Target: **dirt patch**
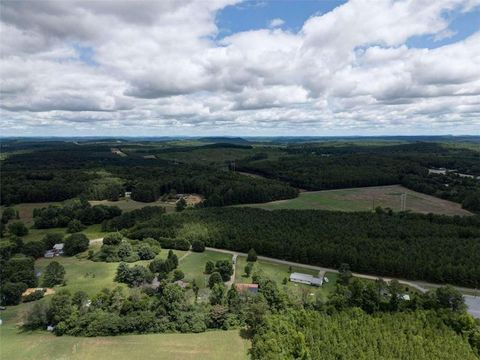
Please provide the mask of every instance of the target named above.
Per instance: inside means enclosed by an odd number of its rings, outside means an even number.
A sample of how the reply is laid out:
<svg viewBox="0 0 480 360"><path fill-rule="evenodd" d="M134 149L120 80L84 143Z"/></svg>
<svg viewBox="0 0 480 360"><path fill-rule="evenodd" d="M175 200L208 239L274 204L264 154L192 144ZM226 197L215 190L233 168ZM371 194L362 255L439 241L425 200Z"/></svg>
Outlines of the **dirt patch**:
<svg viewBox="0 0 480 360"><path fill-rule="evenodd" d="M55 293L55 290L52 288L27 288L23 294L22 292L22 297L28 296L38 290L44 290L44 296L51 295Z"/></svg>
<svg viewBox="0 0 480 360"><path fill-rule="evenodd" d="M203 197L199 195L195 194L189 194L184 197L186 201L187 205L191 205L193 206L202 202L203 201Z"/></svg>

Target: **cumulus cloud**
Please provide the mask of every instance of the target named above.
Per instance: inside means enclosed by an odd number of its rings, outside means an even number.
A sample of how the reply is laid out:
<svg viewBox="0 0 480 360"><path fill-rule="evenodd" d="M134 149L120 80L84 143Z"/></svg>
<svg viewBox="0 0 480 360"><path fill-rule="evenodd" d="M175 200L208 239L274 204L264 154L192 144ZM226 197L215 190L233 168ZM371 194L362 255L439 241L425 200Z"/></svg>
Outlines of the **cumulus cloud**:
<svg viewBox="0 0 480 360"><path fill-rule="evenodd" d="M0 121L3 129L13 134L44 132L53 134L59 129L77 129L86 134L94 128L96 133L151 134L150 128L160 135L209 133L252 134L286 133L307 134L450 132L467 132L480 127L480 29L468 38L433 49L408 47L410 37L428 36L436 41L454 36L445 13L474 11L478 6L477 0L399 1L352 0L323 15L312 15L298 32L282 30L283 20L278 18L270 21L265 29L240 32L217 41L215 19L220 9L239 2L235 0L196 1L192 0L168 1L7 1L0 2L2 40L0 44Z"/></svg>

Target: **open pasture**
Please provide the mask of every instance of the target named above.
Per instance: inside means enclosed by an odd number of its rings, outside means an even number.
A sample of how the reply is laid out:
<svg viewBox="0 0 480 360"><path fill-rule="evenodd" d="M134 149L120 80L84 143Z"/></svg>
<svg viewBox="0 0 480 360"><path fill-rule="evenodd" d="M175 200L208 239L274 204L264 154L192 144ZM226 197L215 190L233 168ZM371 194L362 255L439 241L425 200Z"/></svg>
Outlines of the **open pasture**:
<svg viewBox="0 0 480 360"><path fill-rule="evenodd" d="M413 191L399 185L393 185L389 186L382 186L307 192L301 192L298 197L293 199L276 201L262 204L253 204L247 206L261 208L270 210L285 209L314 209L338 211L372 211L375 207L390 208L395 211L401 211L401 198L402 194L406 194L406 202L405 209L413 212L424 213L432 213L450 215L469 215L469 212L461 208L460 204L438 198Z"/></svg>

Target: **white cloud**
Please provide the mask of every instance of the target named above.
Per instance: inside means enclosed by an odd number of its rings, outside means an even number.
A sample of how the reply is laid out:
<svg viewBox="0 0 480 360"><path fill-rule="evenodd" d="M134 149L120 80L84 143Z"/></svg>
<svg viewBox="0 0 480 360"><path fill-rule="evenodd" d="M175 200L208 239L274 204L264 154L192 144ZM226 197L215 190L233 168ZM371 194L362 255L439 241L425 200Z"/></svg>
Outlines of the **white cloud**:
<svg viewBox="0 0 480 360"><path fill-rule="evenodd" d="M272 19L269 23L269 27L272 28L279 27L283 25L284 25L285 21L283 19L279 18L274 18L276 19Z"/></svg>
<svg viewBox="0 0 480 360"><path fill-rule="evenodd" d="M297 34L280 29L282 19L273 19L266 29L237 33L218 41L214 40L217 31L215 17L218 10L237 1L233 0L207 1L100 1L94 2L72 1L1 1L0 86L1 102L0 123L5 132L12 134L69 131L74 134L95 129L95 133L152 134L152 128L160 134L217 133L244 134L292 133L299 134L410 133L425 131L429 133L466 132L480 128L480 32L456 43L433 49L414 49L405 45L409 37L427 35L437 39L452 36L448 21L442 15L447 11L471 11L472 1L453 0L425 1L383 1L353 0L325 14L311 17Z"/></svg>

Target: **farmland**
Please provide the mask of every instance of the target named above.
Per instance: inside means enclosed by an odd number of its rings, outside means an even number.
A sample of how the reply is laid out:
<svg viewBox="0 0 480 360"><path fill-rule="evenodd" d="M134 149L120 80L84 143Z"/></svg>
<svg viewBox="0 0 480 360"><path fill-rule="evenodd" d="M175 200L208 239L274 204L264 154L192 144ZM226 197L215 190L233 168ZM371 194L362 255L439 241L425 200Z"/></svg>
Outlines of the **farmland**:
<svg viewBox="0 0 480 360"><path fill-rule="evenodd" d="M332 190L321 191L301 192L297 198L286 200L275 201L262 204L252 204L247 206L271 210L284 209L316 209L336 211L370 211L378 206L385 208L390 208L395 211L399 211L401 204L401 195L407 193L406 210L421 213L432 213L450 215L469 215L470 213L466 210L462 209L460 204L416 192L399 185L392 185L390 186L385 186Z"/></svg>
<svg viewBox="0 0 480 360"><path fill-rule="evenodd" d="M22 321L22 314L31 303L27 303L10 308L2 313L3 324L0 328L0 358L12 360L45 360L70 359L74 360L115 359L119 360L137 357L144 359L187 360L192 359L221 360L227 358L234 360L241 360L248 359L247 352L250 343L241 337L238 330L222 331L212 331L199 334L153 334L87 338L66 336L58 337L45 331L23 332L18 329L17 323Z"/></svg>

